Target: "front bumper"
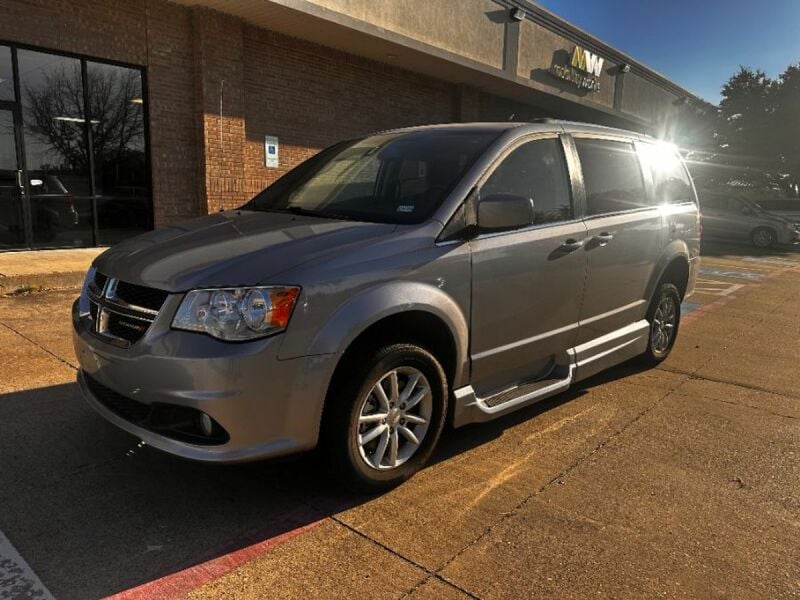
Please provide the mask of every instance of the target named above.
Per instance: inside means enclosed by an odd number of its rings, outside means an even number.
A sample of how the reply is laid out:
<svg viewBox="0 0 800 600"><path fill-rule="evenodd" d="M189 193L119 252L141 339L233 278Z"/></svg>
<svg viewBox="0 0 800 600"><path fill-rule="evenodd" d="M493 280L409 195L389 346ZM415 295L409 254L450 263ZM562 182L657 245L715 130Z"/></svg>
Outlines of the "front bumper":
<svg viewBox="0 0 800 600"><path fill-rule="evenodd" d="M202 334L172 330L169 326L172 312L169 300L144 337L127 349L117 347L104 341L91 332L89 318L80 316L77 301L73 308L73 343L81 369L78 375L78 383L88 403L107 420L156 448L189 459L210 462L242 462L286 455L313 448L317 442L324 397L339 355L330 354L283 360L277 359L281 336L243 343L225 343ZM208 414L227 432L226 441L215 445L200 444L179 440L135 423L113 410L96 395L86 376L117 394L145 405L155 404L191 408Z"/></svg>
<svg viewBox="0 0 800 600"><path fill-rule="evenodd" d="M781 245L791 245L793 246L800 245L800 231L793 229L783 228L779 230L777 242Z"/></svg>

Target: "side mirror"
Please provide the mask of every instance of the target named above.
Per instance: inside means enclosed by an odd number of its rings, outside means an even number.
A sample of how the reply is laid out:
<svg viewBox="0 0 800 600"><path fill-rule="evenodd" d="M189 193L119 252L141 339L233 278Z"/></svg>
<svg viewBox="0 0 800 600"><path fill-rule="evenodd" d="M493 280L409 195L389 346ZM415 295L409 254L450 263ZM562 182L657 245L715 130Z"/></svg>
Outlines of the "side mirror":
<svg viewBox="0 0 800 600"><path fill-rule="evenodd" d="M755 214L753 210L749 207L745 206L746 207L742 207L741 212L742 214L747 216L751 216Z"/></svg>
<svg viewBox="0 0 800 600"><path fill-rule="evenodd" d="M529 226L533 221L533 200L510 194L493 194L479 200L477 208L477 224L480 230L487 231L501 231Z"/></svg>

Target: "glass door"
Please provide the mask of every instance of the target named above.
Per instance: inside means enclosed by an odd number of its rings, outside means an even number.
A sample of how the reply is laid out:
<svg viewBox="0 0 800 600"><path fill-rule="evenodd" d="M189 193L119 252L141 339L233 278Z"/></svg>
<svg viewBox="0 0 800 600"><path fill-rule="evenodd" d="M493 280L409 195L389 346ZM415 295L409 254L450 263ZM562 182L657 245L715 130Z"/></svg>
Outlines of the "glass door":
<svg viewBox="0 0 800 600"><path fill-rule="evenodd" d="M0 107L0 250L22 248L26 246L24 207L23 203L24 189L23 173L20 169L17 135L18 130L14 110Z"/></svg>
<svg viewBox="0 0 800 600"><path fill-rule="evenodd" d="M143 71L139 68L108 64L90 59L0 44L0 251L19 248L60 248L112 244L153 228Z"/></svg>

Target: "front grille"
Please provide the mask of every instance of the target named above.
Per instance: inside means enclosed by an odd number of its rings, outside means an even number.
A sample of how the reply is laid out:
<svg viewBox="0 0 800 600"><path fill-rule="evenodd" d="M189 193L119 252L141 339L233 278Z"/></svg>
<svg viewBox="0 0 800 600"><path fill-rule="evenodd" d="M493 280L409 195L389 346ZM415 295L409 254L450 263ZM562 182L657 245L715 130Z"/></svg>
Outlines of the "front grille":
<svg viewBox="0 0 800 600"><path fill-rule="evenodd" d="M107 316L106 331L113 336L127 341L132 344L139 340L149 328L150 322L109 311Z"/></svg>
<svg viewBox="0 0 800 600"><path fill-rule="evenodd" d="M130 305L146 308L150 310L159 311L168 295L168 292L125 282L119 281L116 287L116 298L125 302Z"/></svg>
<svg viewBox="0 0 800 600"><path fill-rule="evenodd" d="M195 408L164 403L156 403L148 404L131 399L105 386L83 371L83 377L89 390L97 401L110 411L127 421L171 439L199 445L219 445L229 442L229 433L211 418L212 430L210 435L203 433L200 424L200 418L203 413Z"/></svg>
<svg viewBox="0 0 800 600"><path fill-rule="evenodd" d="M94 332L107 341L121 347L128 347L141 339L148 330L168 296L169 292L118 280L97 272L89 289L90 311Z"/></svg>

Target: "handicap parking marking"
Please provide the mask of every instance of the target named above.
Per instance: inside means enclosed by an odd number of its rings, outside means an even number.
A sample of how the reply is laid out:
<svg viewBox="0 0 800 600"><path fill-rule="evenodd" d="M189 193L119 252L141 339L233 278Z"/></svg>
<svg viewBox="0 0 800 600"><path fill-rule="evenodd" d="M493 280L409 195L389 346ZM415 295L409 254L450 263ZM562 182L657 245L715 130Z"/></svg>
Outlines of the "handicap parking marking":
<svg viewBox="0 0 800 600"><path fill-rule="evenodd" d="M768 265L785 266L800 266L800 262L788 258L772 257L759 257L747 256L740 259L746 262L748 262Z"/></svg>
<svg viewBox="0 0 800 600"><path fill-rule="evenodd" d="M721 268L704 266L700 268L700 274L721 277L751 281L761 281L765 276L764 272L749 269L747 270L738 270L726 268Z"/></svg>
<svg viewBox="0 0 800 600"><path fill-rule="evenodd" d="M44 600L49 600L55 598L48 590L4 534L0 530L0 598L36 598Z"/></svg>
<svg viewBox="0 0 800 600"><path fill-rule="evenodd" d="M745 287L745 284L733 284L729 282L703 278L697 278L695 286L695 293L702 294L707 294L719 296L727 296Z"/></svg>
<svg viewBox="0 0 800 600"><path fill-rule="evenodd" d="M702 303L684 301L681 305L681 316L685 316L700 308L702 305Z"/></svg>

